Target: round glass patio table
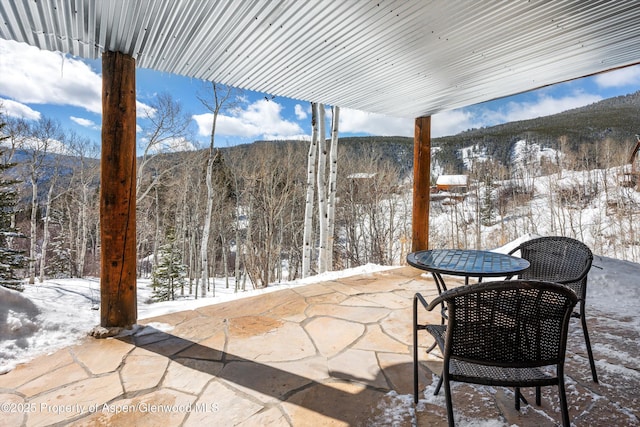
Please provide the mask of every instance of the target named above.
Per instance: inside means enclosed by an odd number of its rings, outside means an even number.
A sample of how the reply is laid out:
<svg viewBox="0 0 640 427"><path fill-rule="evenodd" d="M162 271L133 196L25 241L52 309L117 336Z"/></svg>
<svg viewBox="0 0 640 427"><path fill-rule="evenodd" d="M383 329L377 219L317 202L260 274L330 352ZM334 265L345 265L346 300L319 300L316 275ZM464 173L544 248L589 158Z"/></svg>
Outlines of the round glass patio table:
<svg viewBox="0 0 640 427"><path fill-rule="evenodd" d="M480 283L484 277L502 277L509 278L520 273L529 267L529 262L524 259L501 253L482 250L456 249L435 249L413 252L407 255L407 262L414 267L432 273L437 285L439 294L446 291L446 285L442 277L442 274L465 277L465 284L469 284L469 277L476 277Z"/></svg>

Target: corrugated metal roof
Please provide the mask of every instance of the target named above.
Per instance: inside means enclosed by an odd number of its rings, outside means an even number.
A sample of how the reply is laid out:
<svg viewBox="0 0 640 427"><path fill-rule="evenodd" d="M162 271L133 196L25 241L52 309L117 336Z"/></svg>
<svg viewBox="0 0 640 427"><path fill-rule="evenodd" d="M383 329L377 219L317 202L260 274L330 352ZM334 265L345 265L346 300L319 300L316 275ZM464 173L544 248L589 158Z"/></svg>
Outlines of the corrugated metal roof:
<svg viewBox="0 0 640 427"><path fill-rule="evenodd" d="M431 1L382 0L378 1L197 0L0 0L0 37L86 58L99 58L104 50L119 51L136 57L137 66L203 79L280 96L402 117L417 117L476 103L640 62L640 0L468 1L435 0Z"/></svg>

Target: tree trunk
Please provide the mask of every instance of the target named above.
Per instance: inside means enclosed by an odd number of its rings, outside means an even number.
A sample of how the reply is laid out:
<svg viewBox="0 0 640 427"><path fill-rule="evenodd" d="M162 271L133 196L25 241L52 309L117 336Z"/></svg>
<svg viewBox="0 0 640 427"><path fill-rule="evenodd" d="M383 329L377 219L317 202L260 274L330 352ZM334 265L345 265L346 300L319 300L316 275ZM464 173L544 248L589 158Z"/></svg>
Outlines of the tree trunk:
<svg viewBox="0 0 640 427"><path fill-rule="evenodd" d="M312 135L308 155L306 192L304 225L303 244L302 271L302 278L310 276L310 270L312 254L313 221L315 180L315 172L318 137L318 118L317 116L318 104L312 102Z"/></svg>
<svg viewBox="0 0 640 427"><path fill-rule="evenodd" d="M339 107L335 106L332 109L332 118L331 137L330 154L329 159L330 163L329 176L327 215L327 236L326 261L327 271L333 271L333 251L334 241L336 197L337 185L337 167L338 139L339 117Z"/></svg>
<svg viewBox="0 0 640 427"><path fill-rule="evenodd" d="M318 111L318 159L317 174L318 196L319 240L318 273L323 273L327 271L327 267L326 263L328 239L327 222L327 201L326 178L326 167L327 157L325 125L325 109L324 104L319 104Z"/></svg>
<svg viewBox="0 0 640 427"><path fill-rule="evenodd" d="M77 255L77 273L80 277L84 277L84 271L86 256L88 241L88 236L89 232L88 228L89 220L88 216L89 196L89 189L86 187L82 187L82 204L80 207L79 232L80 236L80 244Z"/></svg>
<svg viewBox="0 0 640 427"><path fill-rule="evenodd" d="M236 192L235 220L236 224L235 231L235 244L236 250L234 270L235 280L235 287L234 291L238 292L239 288L241 275L240 268L240 263L243 250L242 248L245 247L241 244L240 225L240 195L238 181L238 177L234 175L234 180Z"/></svg>
<svg viewBox="0 0 640 427"><path fill-rule="evenodd" d="M37 220L38 198L37 200L38 188L37 177L35 176L35 172L32 172L31 180L32 194L31 208L30 225L30 248L29 255L30 253L29 268L29 284L35 284L36 259L37 237Z"/></svg>
<svg viewBox="0 0 640 427"><path fill-rule="evenodd" d="M213 195L212 172L214 160L213 139L213 130L212 132L212 139L208 157L206 174L207 196L206 212L203 227L203 231L201 245L202 278L201 287L201 296L206 297L209 278L208 259L208 248L211 229L211 222L213 206Z"/></svg>
<svg viewBox="0 0 640 427"><path fill-rule="evenodd" d="M47 251L50 235L49 231L49 227L51 211L51 207L53 195L53 190L55 185L57 174L57 167L52 176L49 187L45 208L45 215L43 221L43 238L42 242L41 251L40 272L39 279L40 283L44 282L46 262L46 257Z"/></svg>
<svg viewBox="0 0 640 427"><path fill-rule="evenodd" d="M204 221L203 232L201 243L202 281L201 285L202 293L205 297L208 284L209 272L208 252L212 218L214 193L212 178L213 172L213 168L216 158L220 153L214 147L217 119L219 114L222 109L230 100L234 92L232 88L228 87L224 87L212 82L211 85L212 103L207 99L199 97L200 102L212 112L212 127L210 135L210 143L208 155L206 176L207 196L206 212Z"/></svg>

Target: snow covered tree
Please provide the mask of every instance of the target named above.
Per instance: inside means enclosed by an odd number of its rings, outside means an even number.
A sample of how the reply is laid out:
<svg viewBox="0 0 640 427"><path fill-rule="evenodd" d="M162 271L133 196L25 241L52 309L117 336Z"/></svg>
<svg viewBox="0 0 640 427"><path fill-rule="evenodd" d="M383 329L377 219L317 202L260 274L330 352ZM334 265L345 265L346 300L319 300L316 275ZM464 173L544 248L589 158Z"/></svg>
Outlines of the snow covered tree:
<svg viewBox="0 0 640 427"><path fill-rule="evenodd" d="M186 267L182 261L182 252L176 241L175 234L171 231L167 234L166 243L159 248L158 264L154 268L152 275L152 284L153 290L152 299L157 302L164 301L175 300L175 295L177 288L185 285Z"/></svg>
<svg viewBox="0 0 640 427"><path fill-rule="evenodd" d="M9 177L7 171L16 165L13 163L0 163L0 285L12 289L20 291L24 289L22 282L17 276L17 271L26 267L27 260L23 252L18 250L13 247L13 240L17 237L26 237L17 230L13 224L13 219L18 201L18 197L15 187L18 181ZM0 142L8 138L3 131L6 124L0 120Z"/></svg>

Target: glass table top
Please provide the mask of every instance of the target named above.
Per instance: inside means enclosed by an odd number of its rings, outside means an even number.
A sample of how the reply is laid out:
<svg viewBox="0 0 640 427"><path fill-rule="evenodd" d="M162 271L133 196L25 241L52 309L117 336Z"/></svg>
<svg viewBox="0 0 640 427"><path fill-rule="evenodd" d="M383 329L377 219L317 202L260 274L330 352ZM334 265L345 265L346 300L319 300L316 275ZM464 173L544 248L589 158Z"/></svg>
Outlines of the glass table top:
<svg viewBox="0 0 640 427"><path fill-rule="evenodd" d="M437 249L410 253L407 257L407 262L414 267L431 272L443 274L477 277L496 277L513 275L529 268L529 262L524 259L505 254L490 251L455 249Z"/></svg>

